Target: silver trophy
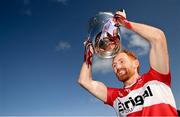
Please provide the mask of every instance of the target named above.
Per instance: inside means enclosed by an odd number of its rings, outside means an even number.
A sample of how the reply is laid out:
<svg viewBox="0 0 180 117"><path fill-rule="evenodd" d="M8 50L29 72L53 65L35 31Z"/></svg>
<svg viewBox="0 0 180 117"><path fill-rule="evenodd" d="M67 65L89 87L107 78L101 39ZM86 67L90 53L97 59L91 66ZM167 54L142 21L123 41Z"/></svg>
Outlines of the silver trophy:
<svg viewBox="0 0 180 117"><path fill-rule="evenodd" d="M99 13L90 19L89 26L89 32L88 30L89 37L92 41L94 50L97 55L103 58L111 58L115 56L119 51L121 51L122 46L121 44L120 31L120 27L115 25L114 18L113 20L114 15L112 13L108 12L99 12Z"/></svg>

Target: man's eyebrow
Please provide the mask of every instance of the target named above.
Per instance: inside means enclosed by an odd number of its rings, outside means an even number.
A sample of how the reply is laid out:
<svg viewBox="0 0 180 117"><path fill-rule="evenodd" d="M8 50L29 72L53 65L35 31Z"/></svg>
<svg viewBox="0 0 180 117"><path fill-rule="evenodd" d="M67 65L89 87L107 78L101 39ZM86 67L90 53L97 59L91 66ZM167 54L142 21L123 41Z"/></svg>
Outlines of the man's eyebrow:
<svg viewBox="0 0 180 117"><path fill-rule="evenodd" d="M112 65L116 64L116 62L113 62Z"/></svg>
<svg viewBox="0 0 180 117"><path fill-rule="evenodd" d="M124 60L123 59L123 58L121 58L116 61ZM118 62L113 62L112 65L117 63Z"/></svg>

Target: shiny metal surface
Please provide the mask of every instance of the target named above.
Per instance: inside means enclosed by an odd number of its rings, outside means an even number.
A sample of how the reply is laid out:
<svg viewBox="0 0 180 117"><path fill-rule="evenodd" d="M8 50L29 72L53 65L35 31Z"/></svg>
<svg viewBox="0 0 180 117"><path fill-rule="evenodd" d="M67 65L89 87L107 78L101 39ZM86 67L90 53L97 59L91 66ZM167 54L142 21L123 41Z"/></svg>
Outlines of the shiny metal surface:
<svg viewBox="0 0 180 117"><path fill-rule="evenodd" d="M113 23L113 14L108 12L100 12L92 18L90 19L89 26L89 36L90 38L93 42L93 46L96 54L101 57L104 58L111 58L115 56L121 49L122 48L120 35L119 28L120 27L115 27Z"/></svg>

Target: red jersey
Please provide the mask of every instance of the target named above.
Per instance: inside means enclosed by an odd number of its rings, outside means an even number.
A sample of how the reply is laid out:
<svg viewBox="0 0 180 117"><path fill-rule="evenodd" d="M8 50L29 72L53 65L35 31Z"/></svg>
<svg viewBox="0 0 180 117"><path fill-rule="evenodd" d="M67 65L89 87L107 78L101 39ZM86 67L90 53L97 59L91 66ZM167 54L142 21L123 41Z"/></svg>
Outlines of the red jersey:
<svg viewBox="0 0 180 117"><path fill-rule="evenodd" d="M170 85L171 81L171 77L170 73L166 75L160 73L151 68L150 67L150 71L139 78L135 84L127 88L112 88L108 87L107 90L107 100L105 103L113 107L117 113L118 116L178 116L176 109L175 101L173 95L171 91Z"/></svg>

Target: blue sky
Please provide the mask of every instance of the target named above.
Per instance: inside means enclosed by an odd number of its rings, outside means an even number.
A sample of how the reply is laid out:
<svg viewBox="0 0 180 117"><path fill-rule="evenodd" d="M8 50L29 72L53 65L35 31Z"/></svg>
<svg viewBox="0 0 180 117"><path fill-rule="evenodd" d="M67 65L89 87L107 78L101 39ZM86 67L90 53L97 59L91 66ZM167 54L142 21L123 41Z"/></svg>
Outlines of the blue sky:
<svg viewBox="0 0 180 117"><path fill-rule="evenodd" d="M180 47L180 27L179 23L180 19L180 0L151 0L147 1L143 0L138 0L134 1L130 0L118 0L114 1L104 0L25 0L1 0L0 3L0 115L68 115L115 115L115 111L109 106L104 105L102 102L96 99L77 84L77 80L83 59L83 42L87 34L87 30L89 18L101 11L115 12L118 8L124 8L126 11L128 19L132 21L147 24L161 28L166 34L169 49L170 63L172 78L172 88L176 101L177 106L180 110L180 96L179 92L180 74L180 53L179 55ZM141 73L147 72L149 67L148 63L148 44L142 40L142 38L125 29L122 29L122 42L125 48L134 50L139 56L141 63ZM116 78L112 71L110 64L111 60L100 60L96 57L94 58L93 73L93 78L103 82L108 86L117 87L121 87L122 85Z"/></svg>

